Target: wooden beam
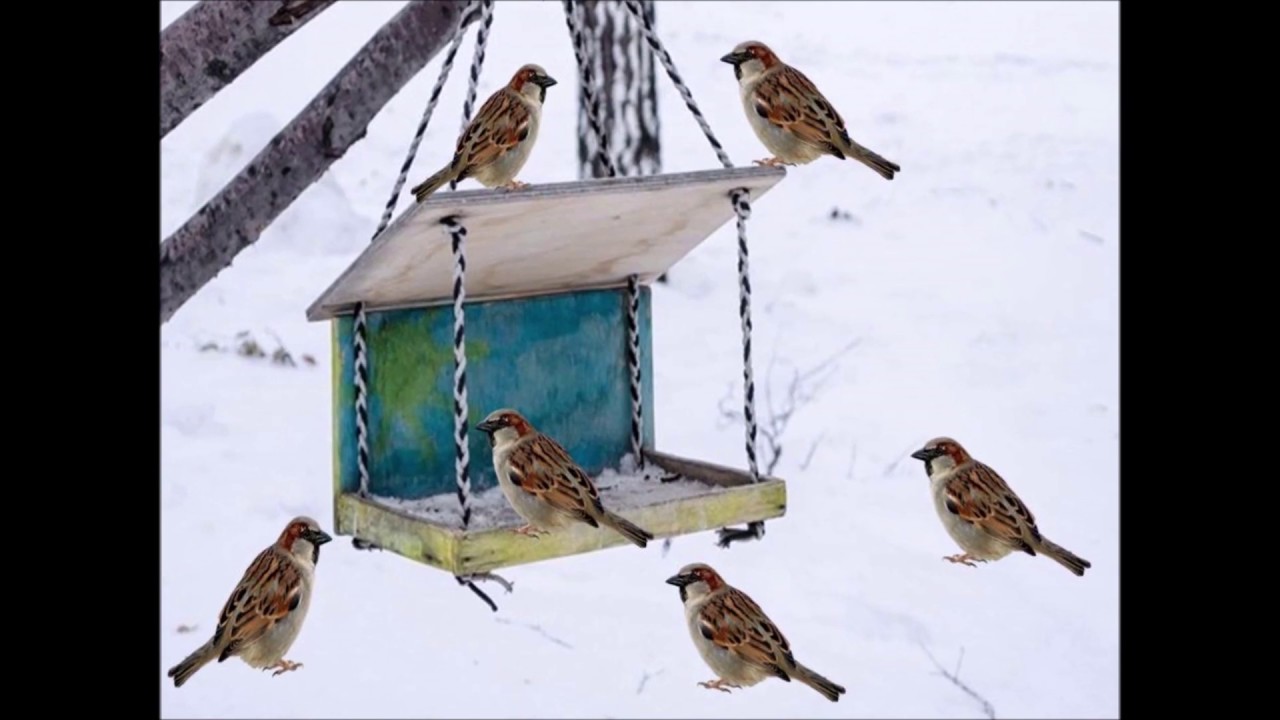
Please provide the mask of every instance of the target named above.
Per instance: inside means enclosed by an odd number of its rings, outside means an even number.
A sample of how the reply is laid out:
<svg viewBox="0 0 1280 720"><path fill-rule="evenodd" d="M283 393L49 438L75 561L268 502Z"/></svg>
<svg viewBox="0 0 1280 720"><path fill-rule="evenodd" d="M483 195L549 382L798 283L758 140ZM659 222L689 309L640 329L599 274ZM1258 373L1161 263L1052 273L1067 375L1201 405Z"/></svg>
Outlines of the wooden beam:
<svg viewBox="0 0 1280 720"><path fill-rule="evenodd" d="M212 1L202 0L166 27L160 34L161 138L283 40L330 6L334 0L278 0L271 2L256 0Z"/></svg>
<svg viewBox="0 0 1280 720"><path fill-rule="evenodd" d="M160 322L165 323L183 304L230 263L238 253L256 241L263 231L364 134L375 115L450 39L455 28L476 18L477 12L461 17L468 4L467 0L413 1L386 23L293 120L252 161L212 199L160 245Z"/></svg>

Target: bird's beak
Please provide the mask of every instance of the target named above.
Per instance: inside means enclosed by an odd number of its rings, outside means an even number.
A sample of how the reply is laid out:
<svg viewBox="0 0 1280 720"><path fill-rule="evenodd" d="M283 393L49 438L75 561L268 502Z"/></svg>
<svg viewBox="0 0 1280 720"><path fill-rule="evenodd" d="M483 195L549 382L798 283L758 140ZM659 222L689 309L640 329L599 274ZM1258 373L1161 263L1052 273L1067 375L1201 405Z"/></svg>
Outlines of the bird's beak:
<svg viewBox="0 0 1280 720"><path fill-rule="evenodd" d="M923 448L910 454L912 458L922 461L928 461L938 456L938 452L931 449Z"/></svg>
<svg viewBox="0 0 1280 720"><path fill-rule="evenodd" d="M316 529L318 530L307 530L303 535L303 537L314 545L318 546L330 542L333 538L324 531Z"/></svg>
<svg viewBox="0 0 1280 720"><path fill-rule="evenodd" d="M476 424L476 429L490 435L499 427L496 421L488 420Z"/></svg>
<svg viewBox="0 0 1280 720"><path fill-rule="evenodd" d="M720 58L721 61L732 65L737 65L743 62L749 58L748 54L743 52L732 52L725 55Z"/></svg>
<svg viewBox="0 0 1280 720"><path fill-rule="evenodd" d="M534 83L545 89L555 85L559 82L547 74L534 79Z"/></svg>
<svg viewBox="0 0 1280 720"><path fill-rule="evenodd" d="M689 584L696 579L692 576L687 574L683 575L678 574L668 578L665 582L668 584L678 587L683 587Z"/></svg>

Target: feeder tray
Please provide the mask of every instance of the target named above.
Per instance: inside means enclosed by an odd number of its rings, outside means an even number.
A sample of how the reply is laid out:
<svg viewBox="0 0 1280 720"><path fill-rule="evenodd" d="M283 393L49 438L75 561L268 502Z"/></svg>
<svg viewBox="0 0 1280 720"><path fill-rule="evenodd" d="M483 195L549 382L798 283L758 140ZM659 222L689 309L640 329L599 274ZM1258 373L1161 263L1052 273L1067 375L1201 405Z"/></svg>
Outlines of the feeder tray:
<svg viewBox="0 0 1280 720"><path fill-rule="evenodd" d="M557 439L588 474L596 478L604 505L661 538L779 517L785 513L785 481L772 477L753 482L746 472L655 451L650 290L644 284L656 279L734 216L730 193L746 187L754 203L786 175L782 168L754 167L537 185L523 189L442 192L410 208L373 241L307 310L309 321L331 320L333 339L335 529L410 558L462 575L628 544L618 533L578 524L534 539L511 531L522 524L496 486L488 440L481 432L469 433L471 520L464 530L455 479L453 395L453 254L443 220L453 217L466 228L466 338L470 428L500 406L517 408L540 430ZM367 317L369 496L360 496L354 393L354 310L363 302ZM630 468L631 405L627 323L627 278L634 273L640 282L637 311L645 473L616 471Z"/></svg>

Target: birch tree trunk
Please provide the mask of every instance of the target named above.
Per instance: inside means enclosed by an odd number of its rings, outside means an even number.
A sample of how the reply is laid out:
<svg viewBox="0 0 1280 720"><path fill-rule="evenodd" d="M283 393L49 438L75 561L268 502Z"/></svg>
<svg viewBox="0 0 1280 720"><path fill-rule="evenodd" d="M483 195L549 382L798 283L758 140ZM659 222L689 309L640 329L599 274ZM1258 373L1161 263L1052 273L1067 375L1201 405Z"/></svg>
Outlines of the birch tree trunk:
<svg viewBox="0 0 1280 720"><path fill-rule="evenodd" d="M477 18L478 12L461 17L468 4L465 0L413 1L387 22L285 128L227 185L180 228L160 244L160 323L166 322L195 293L232 262L234 256L257 240L263 230L330 166L364 135L372 118L421 68L451 40L454 29Z"/></svg>
<svg viewBox="0 0 1280 720"><path fill-rule="evenodd" d="M608 152L619 175L649 175L661 172L655 69L655 61L652 51L644 40L637 23L618 0L586 0L583 4L585 42L589 57L594 58L593 75L601 87L601 121L606 129L610 146ZM608 176L597 154L598 140L590 129L585 102L580 92L578 111L580 179ZM641 4L652 23L654 16L654 0L642 0Z"/></svg>
<svg viewBox="0 0 1280 720"><path fill-rule="evenodd" d="M260 0L202 0L166 27L160 34L161 138L283 40L330 6L334 0L276 0L272 2Z"/></svg>

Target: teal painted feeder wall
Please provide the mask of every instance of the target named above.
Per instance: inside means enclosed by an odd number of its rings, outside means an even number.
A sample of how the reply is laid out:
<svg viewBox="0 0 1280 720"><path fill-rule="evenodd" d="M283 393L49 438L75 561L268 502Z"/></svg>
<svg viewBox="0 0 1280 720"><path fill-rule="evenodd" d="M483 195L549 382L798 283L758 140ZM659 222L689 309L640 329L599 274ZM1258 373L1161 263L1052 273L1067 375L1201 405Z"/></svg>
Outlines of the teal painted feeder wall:
<svg viewBox="0 0 1280 720"><path fill-rule="evenodd" d="M559 440L587 473L596 474L630 452L630 383L626 357L627 337L625 288L577 292L515 300L466 303L467 376L469 407L470 480L474 491L496 486L488 438L473 427L494 409L513 406L536 427ZM417 498L456 491L453 404L453 306L368 313L370 493L383 496ZM338 368L335 412L338 420L337 455L341 490L351 492L358 490L353 376L352 316L337 318ZM650 288L641 287L638 317L645 445L652 448L654 436Z"/></svg>

